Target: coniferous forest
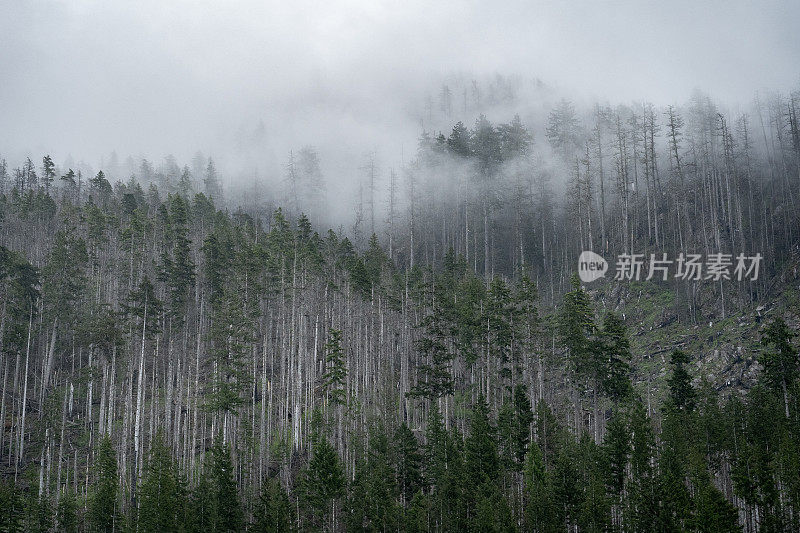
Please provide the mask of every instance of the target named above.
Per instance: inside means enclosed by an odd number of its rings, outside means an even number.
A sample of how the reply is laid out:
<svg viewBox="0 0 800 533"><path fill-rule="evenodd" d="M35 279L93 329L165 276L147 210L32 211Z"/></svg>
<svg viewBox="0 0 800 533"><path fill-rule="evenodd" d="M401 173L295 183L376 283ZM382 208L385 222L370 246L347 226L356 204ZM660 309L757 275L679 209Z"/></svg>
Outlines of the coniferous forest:
<svg viewBox="0 0 800 533"><path fill-rule="evenodd" d="M727 116L700 92L685 105L577 109L565 100L550 109L546 124L493 123L482 113L470 126L456 120L449 131L422 132L415 157L395 173L379 173L367 165L352 227L327 230L302 212L324 201L318 158L312 147L290 157L283 186L286 209L266 197L236 204L236 185L226 186L212 159L200 158L181 169L173 157L158 165L143 159L85 175L50 158L0 163L0 531L744 531L784 532L800 530L800 358L798 348L800 240L800 144L797 93L775 97L740 116ZM609 258L625 252L760 252L766 259L757 280L605 280L582 285L575 274L580 250L593 250ZM386 178L388 198L375 199L374 180Z"/></svg>
<svg viewBox="0 0 800 533"><path fill-rule="evenodd" d="M168 0L0 0L0 533L799 533L800 525L800 4L797 0L571 0L564 2L533 0Z"/></svg>

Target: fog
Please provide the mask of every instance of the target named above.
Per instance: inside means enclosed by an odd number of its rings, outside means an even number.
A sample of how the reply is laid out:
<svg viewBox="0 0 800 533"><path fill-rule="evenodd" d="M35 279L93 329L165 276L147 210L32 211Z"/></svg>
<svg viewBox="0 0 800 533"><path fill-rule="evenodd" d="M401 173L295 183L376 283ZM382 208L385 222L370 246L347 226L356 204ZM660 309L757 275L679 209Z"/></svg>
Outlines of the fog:
<svg viewBox="0 0 800 533"><path fill-rule="evenodd" d="M660 105L685 101L696 87L731 107L749 101L762 89L786 91L798 85L800 3L796 2L662 2L459 2L451 1L209 2L169 1L111 2L103 1L29 2L2 0L0 4L0 155L13 164L27 155L37 159L49 152L59 164L69 156L98 167L108 154L143 156L157 162L172 153L183 166L198 150L214 157L227 179L242 180L253 176L271 183L280 180L289 151L310 143L318 148L329 190L347 191L358 175L367 151L375 152L382 171L398 166L414 151L420 131L445 129L457 119L474 120L455 111L445 118L426 110L445 83L468 84L474 79L487 86L499 75L517 88L517 98L494 105L492 120L508 120L516 111L535 121L562 95L584 104L597 100L614 103L647 100Z"/></svg>

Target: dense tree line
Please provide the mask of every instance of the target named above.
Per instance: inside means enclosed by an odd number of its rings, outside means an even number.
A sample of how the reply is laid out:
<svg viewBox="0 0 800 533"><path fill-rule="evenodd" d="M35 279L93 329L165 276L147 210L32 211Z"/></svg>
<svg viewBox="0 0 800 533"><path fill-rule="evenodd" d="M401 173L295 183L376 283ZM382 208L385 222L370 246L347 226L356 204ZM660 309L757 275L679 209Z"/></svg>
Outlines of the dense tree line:
<svg viewBox="0 0 800 533"><path fill-rule="evenodd" d="M665 284L690 299L683 302L694 318L730 314L751 300L759 303L793 263L799 189L795 98L774 109L771 152L750 152L745 128L734 137L711 103L698 97L697 131L688 134L676 108L667 110L669 173L655 138L661 126L653 108L597 110L595 129L588 132L567 102L554 109L546 132L554 156L575 171L560 215L536 157L532 134L518 118L497 127L481 116L471 130L458 122L449 136L423 136L418 158L406 168L408 218L386 224L396 234L381 238L378 227L360 246L342 231L319 232L299 209L303 189L319 182L318 163L307 150L286 170L295 205L268 213L225 206L214 162L201 158L181 170L173 159L156 172L146 160L129 181L57 168L49 156L11 171L0 164L0 473L0 530L300 531L515 531L792 531L800 528L800 387L795 315L773 312L760 329L759 382L748 390L719 390L693 371L700 354L674 349L663 367L664 400L635 378L638 360L624 316L597 300L611 296L602 287L589 290L569 276L579 249L608 252L684 248L758 250L777 259L757 283ZM606 154L614 130L616 147ZM431 187L455 188L441 195Z"/></svg>

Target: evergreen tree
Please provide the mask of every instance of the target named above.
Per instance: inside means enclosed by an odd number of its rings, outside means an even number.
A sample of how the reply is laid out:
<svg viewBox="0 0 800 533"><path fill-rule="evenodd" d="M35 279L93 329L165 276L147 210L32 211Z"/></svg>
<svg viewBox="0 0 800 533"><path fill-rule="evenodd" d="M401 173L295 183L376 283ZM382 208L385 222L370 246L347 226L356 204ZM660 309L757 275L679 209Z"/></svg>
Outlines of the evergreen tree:
<svg viewBox="0 0 800 533"><path fill-rule="evenodd" d="M152 444L149 456L144 471L144 477L138 492L139 504L137 526L139 531L148 532L176 532L182 530L186 514L186 500L184 488L169 450L164 444L162 435L158 434Z"/></svg>
<svg viewBox="0 0 800 533"><path fill-rule="evenodd" d="M287 492L282 488L278 479L270 476L263 484L253 512L254 520L250 531L261 533L283 533L291 531L295 522L294 509L289 499Z"/></svg>
<svg viewBox="0 0 800 533"><path fill-rule="evenodd" d="M192 177L188 166L184 166L178 184L178 191L180 195L186 200L188 200L193 188L192 183Z"/></svg>
<svg viewBox="0 0 800 533"><path fill-rule="evenodd" d="M78 521L78 508L75 496L69 489L59 499L56 516L59 531L66 533L77 533L79 524Z"/></svg>
<svg viewBox="0 0 800 533"><path fill-rule="evenodd" d="M397 484L402 504L408 505L422 487L422 457L417 439L404 421L395 431L393 439L396 457L396 468Z"/></svg>
<svg viewBox="0 0 800 533"><path fill-rule="evenodd" d="M670 361L673 366L673 371L672 376L668 379L669 393L668 407L676 410L688 412L692 411L695 406L696 392L692 385L690 376L685 367L689 362L688 356L680 350L676 350L672 353Z"/></svg>
<svg viewBox="0 0 800 533"><path fill-rule="evenodd" d="M461 121L458 121L454 126L450 135L447 141L447 146L451 153L460 157L469 157L471 154L470 133Z"/></svg>
<svg viewBox="0 0 800 533"><path fill-rule="evenodd" d="M630 369L629 364L631 357L630 345L625 324L616 313L608 313L604 319L603 326L599 334L600 363L601 368L599 369L601 389L605 395L609 396L612 400L617 401L628 396L631 392L631 386L629 376Z"/></svg>
<svg viewBox="0 0 800 533"><path fill-rule="evenodd" d="M216 167L212 159L209 157L205 172L204 183L205 191L205 195L217 202L222 202L222 191L218 175L217 174Z"/></svg>
<svg viewBox="0 0 800 533"><path fill-rule="evenodd" d="M620 510L622 506L629 458L631 451L631 437L625 417L621 411L617 409L608 424L604 442L604 448L608 464L608 478L607 483L609 493Z"/></svg>
<svg viewBox="0 0 800 533"><path fill-rule="evenodd" d="M553 533L563 528L563 523L559 522L555 506L552 482L545 466L539 445L533 441L526 456L525 471L525 487L526 491L525 506L525 524L529 530L538 533Z"/></svg>
<svg viewBox="0 0 800 533"><path fill-rule="evenodd" d="M55 165L52 159L49 155L45 155L43 159L42 174L43 172L42 179L45 188L49 193L49 189L55 179L56 174L55 169Z"/></svg>
<svg viewBox="0 0 800 533"><path fill-rule="evenodd" d="M25 532L36 533L46 533L50 531L53 525L53 518L49 500L44 495L38 496L32 491L28 493L25 514L26 514L25 527Z"/></svg>
<svg viewBox="0 0 800 533"><path fill-rule="evenodd" d="M389 446L385 431L379 426L370 431L369 445L366 461L362 461L356 466L355 478L351 484L350 497L348 503L347 529L353 531L367 530L372 531L387 531L396 530L400 522L400 509L397 502L398 490L395 481L396 474L389 455Z"/></svg>
<svg viewBox="0 0 800 533"><path fill-rule="evenodd" d="M329 399L330 403L336 406L340 406L345 405L347 401L346 380L346 363L344 357L344 351L342 345L342 331L334 328L329 331L329 339L325 346L325 362L326 368L323 377L323 384L325 393Z"/></svg>
<svg viewBox="0 0 800 533"><path fill-rule="evenodd" d="M783 398L786 418L790 418L790 409L789 392L795 381L800 367L800 351L791 343L794 336L782 318L777 317L764 329L761 341L764 346L773 348L764 351L759 359L764 368L765 379L768 384L781 392Z"/></svg>
<svg viewBox="0 0 800 533"><path fill-rule="evenodd" d="M94 480L92 492L89 503L88 522L89 530L93 532L112 532L121 528L119 517L118 498L118 490L117 459L110 438L106 435L101 440L95 459L93 476Z"/></svg>
<svg viewBox="0 0 800 533"><path fill-rule="evenodd" d="M244 524L243 512L239 498L236 483L234 478L233 465L229 446L216 443L211 450L211 466L210 470L211 484L212 510L209 528L212 532L231 532L242 531Z"/></svg>
<svg viewBox="0 0 800 533"><path fill-rule="evenodd" d="M595 361L596 349L594 341L594 335L597 329L591 304L588 294L581 287L577 277L573 275L572 282L572 291L565 295L558 321L558 326L562 341L567 348L569 352L572 369L579 375L587 376L592 373Z"/></svg>
<svg viewBox="0 0 800 533"><path fill-rule="evenodd" d="M314 445L312 457L305 470L302 477L301 498L310 525L317 528L323 528L330 530L336 522L336 510L339 499L345 494L346 482L341 462L337 452L325 437L320 436Z"/></svg>
<svg viewBox="0 0 800 533"><path fill-rule="evenodd" d="M655 526L655 519L658 513L657 489L654 468L655 438L651 421L647 415L646 407L639 401L632 403L630 419L631 448L630 457L630 484L627 509L624 515L635 531L651 531Z"/></svg>
<svg viewBox="0 0 800 533"><path fill-rule="evenodd" d="M25 511L24 498L21 489L14 483L0 480L0 530L15 533L24 531L24 525Z"/></svg>

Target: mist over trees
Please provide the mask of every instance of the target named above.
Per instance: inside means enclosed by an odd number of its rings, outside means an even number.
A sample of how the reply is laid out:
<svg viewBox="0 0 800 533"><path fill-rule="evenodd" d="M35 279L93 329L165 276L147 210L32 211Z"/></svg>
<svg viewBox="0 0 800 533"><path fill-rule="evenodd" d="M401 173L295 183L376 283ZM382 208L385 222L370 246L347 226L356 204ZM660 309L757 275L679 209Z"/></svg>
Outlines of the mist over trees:
<svg viewBox="0 0 800 533"><path fill-rule="evenodd" d="M419 143L396 160L366 147L351 169L359 193L349 198L331 197L322 154L309 144L280 156L281 177L274 187L228 179L213 157L199 152L189 161L109 157L98 170L71 160L59 165L48 155L0 164L0 531L146 531L796 531L800 526L800 370L797 299L800 174L799 93L761 97L743 113L732 114L700 92L681 105L581 105L561 99L534 122L514 113L495 118L489 111L498 102L512 108L518 101L511 82L447 84L422 104ZM604 282L582 286L574 273L582 250L593 250L610 261L622 254L762 254L766 259L757 280L717 279Z"/></svg>

